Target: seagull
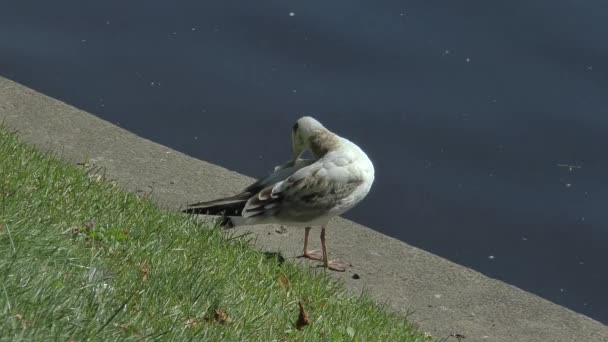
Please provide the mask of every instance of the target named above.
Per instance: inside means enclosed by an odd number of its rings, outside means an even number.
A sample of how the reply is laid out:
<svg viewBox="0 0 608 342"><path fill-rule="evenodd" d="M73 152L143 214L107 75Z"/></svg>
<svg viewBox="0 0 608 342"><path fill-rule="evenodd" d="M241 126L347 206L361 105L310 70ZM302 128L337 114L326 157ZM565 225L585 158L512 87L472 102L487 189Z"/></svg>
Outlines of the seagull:
<svg viewBox="0 0 608 342"><path fill-rule="evenodd" d="M221 224L230 227L245 225L278 224L305 228L304 244L302 257L322 261L325 268L336 271L345 271L348 264L338 260L328 260L325 233L329 220L349 210L366 197L370 190L374 179L374 166L364 151L352 142L330 131L314 118L306 116L297 120L292 129L293 159L285 164L275 167L274 172L267 177L252 184L236 195L211 201L192 204L182 211L189 214L222 215ZM312 226L321 226L321 233L320 237L322 250L308 250L308 238ZM312 154L313 159L301 159L302 154L307 151Z"/></svg>

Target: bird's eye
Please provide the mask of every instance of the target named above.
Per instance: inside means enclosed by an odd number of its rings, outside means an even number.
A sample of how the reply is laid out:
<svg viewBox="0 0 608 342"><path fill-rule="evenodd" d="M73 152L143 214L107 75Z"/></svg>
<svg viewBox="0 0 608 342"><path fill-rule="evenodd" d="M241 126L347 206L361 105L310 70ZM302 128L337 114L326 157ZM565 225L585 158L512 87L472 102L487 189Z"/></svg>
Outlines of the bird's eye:
<svg viewBox="0 0 608 342"><path fill-rule="evenodd" d="M293 131L294 133L298 130L299 126L300 125L296 122L293 127Z"/></svg>

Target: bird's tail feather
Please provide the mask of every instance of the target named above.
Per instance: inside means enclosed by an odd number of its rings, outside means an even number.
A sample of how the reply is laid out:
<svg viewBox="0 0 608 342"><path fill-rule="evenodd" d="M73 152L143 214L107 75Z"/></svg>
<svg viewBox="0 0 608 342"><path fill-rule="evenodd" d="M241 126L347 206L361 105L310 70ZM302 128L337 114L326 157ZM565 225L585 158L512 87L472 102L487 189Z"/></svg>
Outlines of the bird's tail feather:
<svg viewBox="0 0 608 342"><path fill-rule="evenodd" d="M239 194L232 196L214 200L201 202L196 203L188 205L189 208L200 207L216 206L216 205L236 203L240 202L245 201L251 196L251 192L244 192Z"/></svg>
<svg viewBox="0 0 608 342"><path fill-rule="evenodd" d="M190 205L185 209L181 211L190 214L220 215L240 216L250 194L248 193L243 193L238 195L234 196L211 201L195 203Z"/></svg>
<svg viewBox="0 0 608 342"><path fill-rule="evenodd" d="M234 196L211 201L195 203L190 205L185 209L181 211L190 214L215 215L222 217L218 220L219 225L229 228L239 225L240 221L239 219L248 199L252 194L245 192Z"/></svg>

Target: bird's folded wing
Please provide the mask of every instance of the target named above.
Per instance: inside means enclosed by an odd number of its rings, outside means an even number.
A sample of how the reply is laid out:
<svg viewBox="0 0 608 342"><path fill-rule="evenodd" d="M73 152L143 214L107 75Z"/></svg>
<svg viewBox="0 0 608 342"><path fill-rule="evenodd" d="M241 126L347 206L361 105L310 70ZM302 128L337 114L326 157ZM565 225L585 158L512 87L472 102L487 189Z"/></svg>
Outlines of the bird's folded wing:
<svg viewBox="0 0 608 342"><path fill-rule="evenodd" d="M243 217L264 216L288 216L296 220L306 220L313 216L321 215L340 205L361 183L353 169L352 163L345 163L342 159L339 163L335 163L330 160L319 160L313 164L298 170L285 180L269 186L260 191L257 195L250 197L243 211Z"/></svg>
<svg viewBox="0 0 608 342"><path fill-rule="evenodd" d="M309 159L303 159L299 158L295 160L290 160L290 161L283 164L275 167L274 170L275 173L281 170L286 169L293 169L297 170L301 168L309 165L315 162L315 160Z"/></svg>
<svg viewBox="0 0 608 342"><path fill-rule="evenodd" d="M226 215L239 216L246 203L251 197L256 195L265 188L273 185L284 180L302 168L314 163L314 160L297 159L284 164L276 168L274 173L263 179L259 180L245 188L241 193L233 196L191 204L182 212L190 213L214 215Z"/></svg>
<svg viewBox="0 0 608 342"><path fill-rule="evenodd" d="M297 160L288 162L282 165L275 167L274 172L266 178L261 179L244 189L243 192L248 192L254 194L259 192L265 188L269 186L273 185L286 179L292 175L299 170L314 163L314 160L306 159L297 159Z"/></svg>

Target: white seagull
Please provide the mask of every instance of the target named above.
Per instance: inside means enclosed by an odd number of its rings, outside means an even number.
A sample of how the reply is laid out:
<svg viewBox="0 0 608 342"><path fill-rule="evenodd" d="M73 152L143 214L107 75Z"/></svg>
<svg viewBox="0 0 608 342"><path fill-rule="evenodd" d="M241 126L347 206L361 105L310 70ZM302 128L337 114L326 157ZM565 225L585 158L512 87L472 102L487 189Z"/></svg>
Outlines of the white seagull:
<svg viewBox="0 0 608 342"><path fill-rule="evenodd" d="M304 249L302 257L323 261L324 267L337 271L345 271L347 264L336 260L328 261L325 234L325 229L330 219L343 213L355 206L368 194L374 180L374 167L367 155L354 143L333 133L312 117L301 117L293 127L292 136L294 159L286 164L277 167L271 175L254 183L235 196L190 205L183 212L192 214L221 215L225 217L222 223L231 227L242 225L275 224L305 227ZM315 224L322 227L320 236L322 248L321 252L308 250L308 238L310 230ZM310 151L315 159L309 160L299 158L306 151Z"/></svg>

